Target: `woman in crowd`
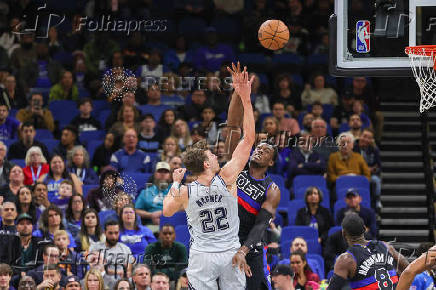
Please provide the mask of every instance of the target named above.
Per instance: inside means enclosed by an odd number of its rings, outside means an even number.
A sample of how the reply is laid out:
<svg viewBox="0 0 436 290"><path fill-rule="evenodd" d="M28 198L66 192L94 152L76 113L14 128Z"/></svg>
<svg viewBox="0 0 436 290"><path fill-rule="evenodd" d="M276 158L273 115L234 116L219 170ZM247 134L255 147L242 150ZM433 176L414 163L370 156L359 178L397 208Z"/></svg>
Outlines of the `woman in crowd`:
<svg viewBox="0 0 436 290"><path fill-rule="evenodd" d="M140 132L140 124L138 121L140 115L136 108L132 105L124 104L120 109L117 116L117 122L114 123L111 129L111 131L115 134L116 138L121 138L124 134L124 132L128 129L133 129L137 132Z"/></svg>
<svg viewBox="0 0 436 290"><path fill-rule="evenodd" d="M0 190L0 196L3 196L4 201L7 200L13 201L17 201L19 189L24 186L24 176L23 171L21 167L17 165L15 165L10 169L9 176L9 183L4 185Z"/></svg>
<svg viewBox="0 0 436 290"><path fill-rule="evenodd" d="M26 165L23 170L24 178L24 185L31 185L38 181L43 181L49 171L49 166L39 146L30 147L26 153L25 161Z"/></svg>
<svg viewBox="0 0 436 290"><path fill-rule="evenodd" d="M318 73L313 75L312 80L312 84L307 84L304 90L301 95L301 101L303 106L311 105L315 102L319 102L322 104L330 104L335 106L338 105L338 97L336 92L334 89L325 87L325 78L322 73Z"/></svg>
<svg viewBox="0 0 436 290"><path fill-rule="evenodd" d="M119 140L116 140L115 135L113 132L108 132L105 137L104 143L97 147L94 153L92 164L93 167L98 167L99 174L100 173L104 170L104 168L110 164L110 159L113 153L119 149Z"/></svg>
<svg viewBox="0 0 436 290"><path fill-rule="evenodd" d="M293 280L293 284L296 290L299 289L304 289L308 286L308 282L312 281L318 283L321 281L318 275L312 271L306 260L306 254L299 250L295 250L297 251L292 252L290 258L290 265L295 275Z"/></svg>
<svg viewBox="0 0 436 290"><path fill-rule="evenodd" d="M137 222L137 216L135 212L134 204L128 204L123 206L119 214L120 220L120 235L119 240L129 247L133 255L136 256L143 254L147 245L157 241L151 230Z"/></svg>
<svg viewBox="0 0 436 290"><path fill-rule="evenodd" d="M32 193L29 187L25 186L21 186L17 193L16 207L17 209L17 216L18 216L23 213L25 213L29 214L32 218L32 224L36 224L37 221L36 216L36 209L35 205L32 200Z"/></svg>
<svg viewBox="0 0 436 290"><path fill-rule="evenodd" d="M78 236L81 226L81 219L83 211L86 207L85 201L82 195L74 193L70 199L69 199L65 214L65 219L64 224L66 225L66 229L70 232L75 240L77 240Z"/></svg>
<svg viewBox="0 0 436 290"><path fill-rule="evenodd" d="M88 208L83 211L81 219L81 225L80 230L78 236L78 248L77 252L87 252L92 245L96 243L101 241L105 241L105 237L102 231L102 226L101 228L100 222L97 211L92 208Z"/></svg>
<svg viewBox="0 0 436 290"><path fill-rule="evenodd" d="M173 127L176 117L175 111L172 109L168 109L163 112L157 125L157 130L156 130L160 135L160 139L164 139L171 135L171 128Z"/></svg>
<svg viewBox="0 0 436 290"><path fill-rule="evenodd" d="M298 225L310 226L318 230L318 236L319 234L318 242L322 244L326 242L328 235L328 230L335 224L329 210L321 205L321 203L323 200L323 192L317 187L313 186L306 189L304 200L305 198L306 207L299 209L297 213L295 224Z"/></svg>
<svg viewBox="0 0 436 290"><path fill-rule="evenodd" d="M295 117L298 115L298 111L301 110L301 103L300 92L293 84L292 78L287 74L281 74L276 78L275 87L275 91L272 103L281 102L285 104L285 109L290 116Z"/></svg>
<svg viewBox="0 0 436 290"><path fill-rule="evenodd" d="M93 268L91 268L85 275L85 277L83 281L84 287L85 290L105 290L105 284L101 273L99 269Z"/></svg>
<svg viewBox="0 0 436 290"><path fill-rule="evenodd" d="M254 106L259 112L260 114L271 113L269 99L267 95L262 92L260 79L258 75L254 73L250 73L250 79L253 75L255 77L251 88L251 99Z"/></svg>
<svg viewBox="0 0 436 290"><path fill-rule="evenodd" d="M67 156L68 172L76 174L76 175L81 182L86 185L98 184L98 177L94 170L90 166L89 155L86 149L81 145L76 146L72 149Z"/></svg>
<svg viewBox="0 0 436 290"><path fill-rule="evenodd" d="M44 181L47 185L48 189L48 198L51 203L59 193L58 193L61 182L65 180L71 180L73 184L73 191L80 193L82 193L82 182L78 178L76 174L67 172L65 164L63 158L59 155L54 155L51 159L50 164L50 168L49 172Z"/></svg>
<svg viewBox="0 0 436 290"><path fill-rule="evenodd" d="M128 278L120 278L115 284L113 288L113 290L133 290L135 289L131 283Z"/></svg>
<svg viewBox="0 0 436 290"><path fill-rule="evenodd" d="M106 170L101 174L100 179L100 187L90 190L87 198L88 206L95 209L98 212L111 209L112 207L112 201L109 197L115 194L117 185L121 183L121 178L118 172L114 170Z"/></svg>
<svg viewBox="0 0 436 290"><path fill-rule="evenodd" d="M181 151L176 139L176 138L170 136L165 139L162 146L161 161L169 162L170 161L172 157L181 155Z"/></svg>
<svg viewBox="0 0 436 290"><path fill-rule="evenodd" d="M184 150L187 146L192 145L192 140L190 134L189 128L187 122L181 119L177 119L179 120L176 120L173 127L172 128L171 132L171 136L175 138L181 150Z"/></svg>
<svg viewBox="0 0 436 290"><path fill-rule="evenodd" d="M113 204L112 209L99 212L99 218L102 225L103 225L109 220L121 220L121 211L124 206L128 204L132 203L132 198L129 194L125 193L121 187L117 187L116 190L115 194L113 195L112 200Z"/></svg>

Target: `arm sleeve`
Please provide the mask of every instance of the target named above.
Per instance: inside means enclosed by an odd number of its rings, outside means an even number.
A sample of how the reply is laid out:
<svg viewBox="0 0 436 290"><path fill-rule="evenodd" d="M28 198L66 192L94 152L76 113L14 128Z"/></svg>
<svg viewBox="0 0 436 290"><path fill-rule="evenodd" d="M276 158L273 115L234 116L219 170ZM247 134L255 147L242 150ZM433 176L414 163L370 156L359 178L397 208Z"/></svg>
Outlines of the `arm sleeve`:
<svg viewBox="0 0 436 290"><path fill-rule="evenodd" d="M259 243L269 225L269 224L272 219L273 215L265 209L261 208L256 218L255 224L252 229L251 229L245 242L244 241L244 246L246 246L250 249L254 247L257 243Z"/></svg>

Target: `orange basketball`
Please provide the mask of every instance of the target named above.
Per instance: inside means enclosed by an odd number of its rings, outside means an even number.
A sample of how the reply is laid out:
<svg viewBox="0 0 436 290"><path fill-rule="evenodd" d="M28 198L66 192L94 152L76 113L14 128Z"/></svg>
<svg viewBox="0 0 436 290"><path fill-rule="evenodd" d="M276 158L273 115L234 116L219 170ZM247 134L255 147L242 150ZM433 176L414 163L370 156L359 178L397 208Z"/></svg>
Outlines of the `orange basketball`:
<svg viewBox="0 0 436 290"><path fill-rule="evenodd" d="M287 26L283 22L279 20L266 20L260 27L258 31L258 38L262 46L268 49L273 50L277 50L283 48L289 40L289 30Z"/></svg>

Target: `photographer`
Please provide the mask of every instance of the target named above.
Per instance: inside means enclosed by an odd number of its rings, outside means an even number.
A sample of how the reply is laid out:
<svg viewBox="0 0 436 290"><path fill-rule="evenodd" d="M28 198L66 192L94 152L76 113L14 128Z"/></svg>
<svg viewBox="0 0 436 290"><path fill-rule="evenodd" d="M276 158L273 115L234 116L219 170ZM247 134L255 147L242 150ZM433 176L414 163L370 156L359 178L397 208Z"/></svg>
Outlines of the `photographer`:
<svg viewBox="0 0 436 290"><path fill-rule="evenodd" d="M18 111L16 116L19 121L32 123L35 129L47 129L53 132L54 128L54 120L51 112L47 109L43 107L43 95L36 93L38 94L32 94L29 106L25 109L21 109Z"/></svg>

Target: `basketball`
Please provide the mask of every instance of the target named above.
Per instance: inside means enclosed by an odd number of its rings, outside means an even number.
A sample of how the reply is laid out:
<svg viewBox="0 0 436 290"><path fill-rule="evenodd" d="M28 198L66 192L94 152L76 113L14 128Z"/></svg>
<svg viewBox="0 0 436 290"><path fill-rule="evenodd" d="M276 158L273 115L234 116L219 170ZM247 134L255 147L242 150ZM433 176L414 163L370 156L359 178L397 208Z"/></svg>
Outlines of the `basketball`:
<svg viewBox="0 0 436 290"><path fill-rule="evenodd" d="M283 22L279 20L266 20L260 27L258 31L258 38L262 46L268 49L273 50L277 50L283 48L289 40L289 30L287 26Z"/></svg>

